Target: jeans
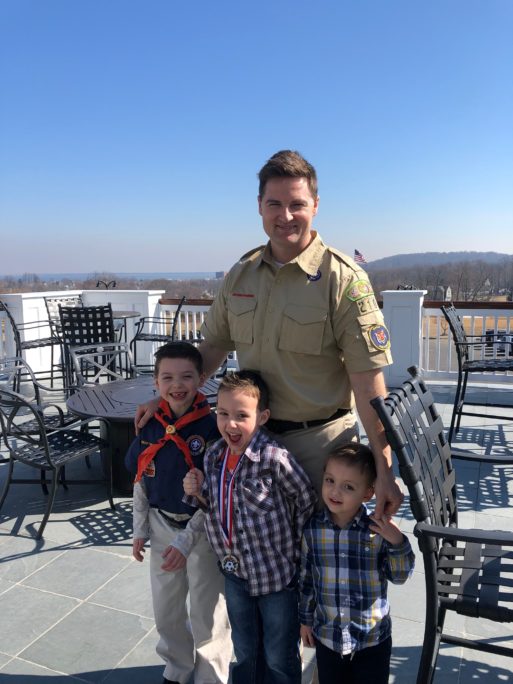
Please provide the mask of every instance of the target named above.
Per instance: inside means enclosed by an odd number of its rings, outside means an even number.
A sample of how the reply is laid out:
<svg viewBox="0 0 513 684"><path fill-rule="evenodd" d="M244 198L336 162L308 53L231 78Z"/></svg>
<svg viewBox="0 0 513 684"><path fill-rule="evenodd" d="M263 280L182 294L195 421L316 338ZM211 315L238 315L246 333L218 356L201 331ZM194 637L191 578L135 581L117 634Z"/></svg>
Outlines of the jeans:
<svg viewBox="0 0 513 684"><path fill-rule="evenodd" d="M232 684L301 684L301 664L299 652L299 630L297 586L287 587L280 591L264 595L250 596L247 589L247 582L233 575L225 574L225 591L228 614L232 628L232 639L236 661L232 668Z"/></svg>
<svg viewBox="0 0 513 684"><path fill-rule="evenodd" d="M345 684L388 684L392 641L390 637L375 646L368 647L344 656L330 649L320 642L316 640L316 655L319 684L331 684L339 682Z"/></svg>

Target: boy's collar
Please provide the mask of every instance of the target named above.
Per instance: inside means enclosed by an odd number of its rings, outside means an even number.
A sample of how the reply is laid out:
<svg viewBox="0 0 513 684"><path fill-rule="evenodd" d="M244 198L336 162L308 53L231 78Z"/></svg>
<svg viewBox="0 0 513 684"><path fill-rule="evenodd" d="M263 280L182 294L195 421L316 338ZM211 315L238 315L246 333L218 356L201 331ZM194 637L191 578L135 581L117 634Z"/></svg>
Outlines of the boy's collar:
<svg viewBox="0 0 513 684"><path fill-rule="evenodd" d="M367 517L368 513L366 505L363 502L360 507L360 508L351 522L344 529L349 529L352 527L363 527L364 523L363 518ZM324 507L320 514L322 519L327 522L332 526L340 529L338 525L332 520L329 509L326 507Z"/></svg>
<svg viewBox="0 0 513 684"><path fill-rule="evenodd" d="M251 460L257 462L261 460L260 451L258 448L255 448L255 444L258 439L259 435L261 434L262 428L258 428L247 447L243 454ZM224 456L224 454L226 447L226 443L224 439L222 439L223 448L221 450L218 456L218 461L221 461Z"/></svg>

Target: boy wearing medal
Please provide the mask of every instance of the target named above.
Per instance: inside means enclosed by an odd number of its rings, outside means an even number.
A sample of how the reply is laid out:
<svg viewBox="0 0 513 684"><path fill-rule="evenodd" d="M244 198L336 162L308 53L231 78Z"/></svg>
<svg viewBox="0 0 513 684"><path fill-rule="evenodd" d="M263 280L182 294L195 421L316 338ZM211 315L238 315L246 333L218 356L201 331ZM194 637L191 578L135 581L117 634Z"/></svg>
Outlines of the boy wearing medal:
<svg viewBox="0 0 513 684"><path fill-rule="evenodd" d="M157 412L132 443L125 458L126 467L135 476L133 506L133 557L142 562L145 543L150 540L150 575L155 622L159 637L157 652L165 662L164 684L186 684L194 673L194 682L202 684L227 684L231 648L222 577L217 568L216 558L209 545L203 529L204 513L183 503L183 478L188 470L202 468L204 454L207 443L218 438L215 419L205 398L198 390L204 381L201 355L194 346L186 342L172 342L161 347L155 354L155 385L161 398ZM186 599L190 592L190 612L187 611Z"/></svg>
<svg viewBox="0 0 513 684"><path fill-rule="evenodd" d="M241 371L224 376L219 387L217 409L217 424L222 438L206 452L203 474L199 469L190 470L184 478L184 492L207 509L206 531L225 578L225 591L236 661L232 668L232 684L245 684L264 681L275 684L301 684L301 665L298 646L299 638L298 603L296 580L301 535L303 526L313 512L316 496L308 477L289 452L279 444L262 428L270 416L268 389L260 375L252 371Z"/></svg>

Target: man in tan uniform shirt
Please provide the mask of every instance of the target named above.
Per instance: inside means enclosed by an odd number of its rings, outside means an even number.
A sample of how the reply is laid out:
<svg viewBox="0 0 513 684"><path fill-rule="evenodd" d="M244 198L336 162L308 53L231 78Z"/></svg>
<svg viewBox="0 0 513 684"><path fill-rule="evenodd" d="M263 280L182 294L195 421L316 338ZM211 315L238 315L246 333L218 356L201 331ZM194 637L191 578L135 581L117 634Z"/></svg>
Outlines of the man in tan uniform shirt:
<svg viewBox="0 0 513 684"><path fill-rule="evenodd" d="M205 320L202 330L204 340L199 347L207 374L213 374L230 350L236 350L240 368L259 370L269 386L271 395L271 418L266 426L294 455L306 471L320 496L324 460L334 447L357 438L358 430L354 408L355 404L375 457L378 475L376 486L376 515L393 515L401 505L402 495L392 472L390 451L381 425L369 402L375 396L387 394L381 367L391 364L389 336L366 273L348 257L325 244L311 226L319 204L315 169L297 152L283 151L273 155L260 171L258 205L269 243L245 254L230 271ZM136 415L136 426L143 411Z"/></svg>
<svg viewBox="0 0 513 684"><path fill-rule="evenodd" d="M350 258L325 245L311 225L318 208L317 181L314 168L296 152L284 151L274 155L260 171L259 210L269 242L243 256L226 277L222 289L206 317L202 332L204 340L200 346L207 372L214 372L229 351L236 349L240 368L259 370L271 390L271 419L267 426L301 463L320 493L324 459L334 447L357 437L357 425L353 408L355 404L375 456L378 474L376 488L377 514L396 512L403 498L391 469L391 455L381 426L369 402L374 396L387 394L381 368L391 363L389 337L367 276Z"/></svg>

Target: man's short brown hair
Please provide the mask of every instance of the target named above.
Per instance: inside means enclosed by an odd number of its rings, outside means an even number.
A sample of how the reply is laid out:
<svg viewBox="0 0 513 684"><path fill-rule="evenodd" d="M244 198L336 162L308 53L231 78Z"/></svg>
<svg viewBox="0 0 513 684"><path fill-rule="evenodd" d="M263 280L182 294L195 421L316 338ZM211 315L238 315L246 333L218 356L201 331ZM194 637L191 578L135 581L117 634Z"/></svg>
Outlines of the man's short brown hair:
<svg viewBox="0 0 513 684"><path fill-rule="evenodd" d="M268 180L275 178L289 177L290 178L306 178L309 189L314 200L317 199L318 193L317 175L314 167L296 151L288 150L283 150L276 153L267 161L258 174L259 182L259 198L263 197Z"/></svg>

